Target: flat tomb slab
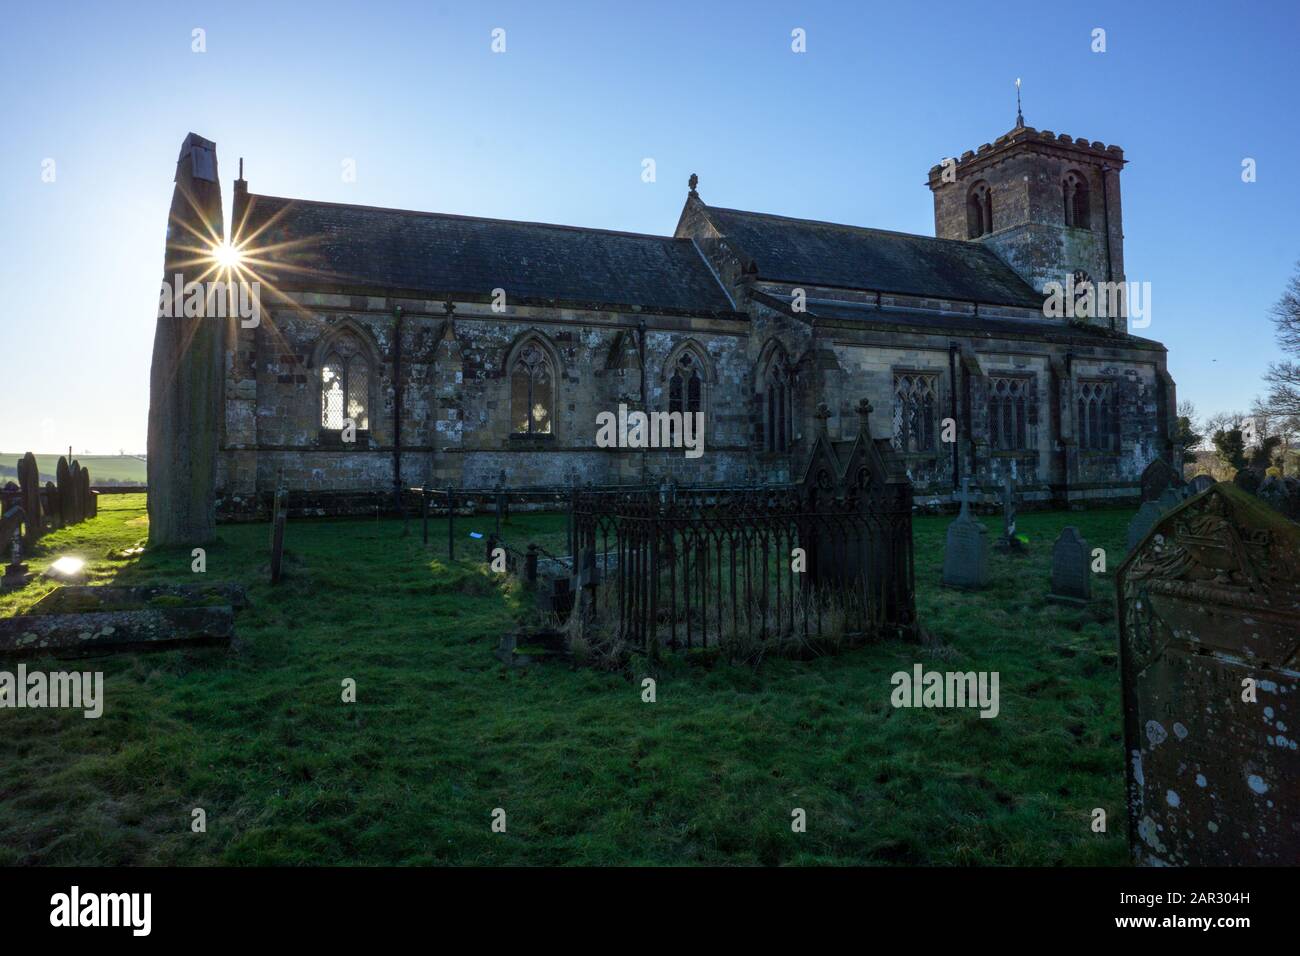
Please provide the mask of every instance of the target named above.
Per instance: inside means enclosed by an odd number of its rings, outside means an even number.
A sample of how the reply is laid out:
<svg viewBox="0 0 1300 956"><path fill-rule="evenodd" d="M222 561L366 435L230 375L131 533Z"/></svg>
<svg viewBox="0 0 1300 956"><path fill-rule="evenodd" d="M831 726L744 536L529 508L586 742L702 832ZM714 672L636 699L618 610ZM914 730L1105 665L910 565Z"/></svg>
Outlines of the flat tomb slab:
<svg viewBox="0 0 1300 956"><path fill-rule="evenodd" d="M96 611L77 613L26 615L0 619L0 658L34 655L72 657L111 652L172 648L179 646L228 645L234 635L234 610L229 604L197 607L157 607L129 610Z"/></svg>

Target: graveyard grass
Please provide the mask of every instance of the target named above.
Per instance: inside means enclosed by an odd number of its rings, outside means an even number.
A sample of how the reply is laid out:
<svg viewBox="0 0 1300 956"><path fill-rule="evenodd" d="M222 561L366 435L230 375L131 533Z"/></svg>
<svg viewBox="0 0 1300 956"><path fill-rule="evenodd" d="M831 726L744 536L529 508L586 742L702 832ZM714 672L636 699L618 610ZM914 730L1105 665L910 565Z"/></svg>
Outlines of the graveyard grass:
<svg viewBox="0 0 1300 956"><path fill-rule="evenodd" d="M935 640L929 647L889 642L807 662L768 659L758 668L675 659L658 671L657 703L642 703L639 678L555 664L508 670L492 655L498 639L526 612L526 594L486 574L469 531L491 532L493 518L456 519L462 562L447 564L445 522L432 522L429 548L398 520L290 521L283 584L272 590L268 582L268 525L223 525L207 556L205 580L246 583L253 606L236 617L242 647L130 654L77 662L29 660L28 668L103 670L106 708L98 721L68 711L0 709L0 864L942 864L1123 865L1126 861L1121 712L1112 583L1130 510L1021 514L1018 527L1032 541L1027 559L992 554L992 587L969 595L939 586L946 517L918 517L915 526L919 618ZM45 537L30 561L37 570L66 552L89 558L92 583L195 582L189 551L109 559L147 536L143 496L101 496L100 517ZM1001 714L984 720L973 710L893 709L889 676L918 662L928 669L1000 671ZM1109 564L1084 611L1047 603L1051 542L1067 523L1107 552ZM560 548L563 516L523 514L509 523L508 540ZM44 581L0 598L0 615L16 614L51 587ZM357 703L341 702L342 679L357 680ZM791 832L791 810L807 811L807 833ZM193 808L206 810L206 833L190 832ZM1096 806L1107 811L1107 833L1089 827ZM490 830L494 807L506 810L506 833Z"/></svg>

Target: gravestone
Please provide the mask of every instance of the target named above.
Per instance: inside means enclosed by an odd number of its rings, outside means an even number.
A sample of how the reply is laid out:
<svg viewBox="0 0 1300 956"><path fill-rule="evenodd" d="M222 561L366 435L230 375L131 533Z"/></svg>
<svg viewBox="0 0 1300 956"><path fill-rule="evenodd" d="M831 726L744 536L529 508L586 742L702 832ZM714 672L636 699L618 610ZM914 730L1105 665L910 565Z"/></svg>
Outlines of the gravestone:
<svg viewBox="0 0 1300 956"><path fill-rule="evenodd" d="M1016 512L1013 481L1008 475L1004 480L1002 496L1004 527L1003 533L996 546L998 552L1017 554L1024 554L1027 550L1024 544L1016 535Z"/></svg>
<svg viewBox="0 0 1300 956"><path fill-rule="evenodd" d="M1260 499L1293 521L1300 521L1300 481L1291 476L1282 477L1266 476L1255 493Z"/></svg>
<svg viewBox="0 0 1300 956"><path fill-rule="evenodd" d="M43 532L43 526L40 493L39 469L33 454L28 451L18 463L18 476L21 487L25 526L25 545L28 550L32 549Z"/></svg>
<svg viewBox="0 0 1300 956"><path fill-rule="evenodd" d="M70 476L72 496L73 523L79 523L84 520L84 504L82 498L82 484L81 467L78 461L74 459L70 465Z"/></svg>
<svg viewBox="0 0 1300 956"><path fill-rule="evenodd" d="M75 508L75 494L73 490L71 469L66 458L61 456L56 467L56 477L58 488L62 525L66 527L77 522Z"/></svg>
<svg viewBox="0 0 1300 956"><path fill-rule="evenodd" d="M53 482L47 482L45 486L45 501L48 506L46 510L51 520L51 530L56 529L63 526L63 522L61 506L61 497Z"/></svg>
<svg viewBox="0 0 1300 956"><path fill-rule="evenodd" d="M1085 604L1091 599L1091 551L1087 541L1080 536L1076 528L1067 525L1053 545L1051 580L1051 591L1048 596L1048 600L1060 603Z"/></svg>
<svg viewBox="0 0 1300 956"><path fill-rule="evenodd" d="M1300 528L1231 483L1220 483L1175 512L1160 517L1116 574L1125 736L1129 839L1134 861L1146 865L1285 865L1300 859L1300 754L1295 703L1300 700L1300 673L1294 668L1300 646Z"/></svg>
<svg viewBox="0 0 1300 956"><path fill-rule="evenodd" d="M1134 517L1128 525L1126 537L1126 554L1131 554L1137 545L1146 535L1159 518L1163 512L1160 506L1154 501L1147 501L1142 503Z"/></svg>
<svg viewBox="0 0 1300 956"><path fill-rule="evenodd" d="M989 574L988 566L989 546L987 529L971 515L969 508L969 478L963 478L960 514L947 528L943 568L943 585L966 589L977 589L987 585Z"/></svg>
<svg viewBox="0 0 1300 956"><path fill-rule="evenodd" d="M11 538L10 561L6 566L3 575L0 579L0 591L7 591L24 586L32 577L26 564L22 562L22 540L15 527L12 531Z"/></svg>
<svg viewBox="0 0 1300 956"><path fill-rule="evenodd" d="M1165 490L1157 500L1156 503L1162 514L1166 513L1181 505L1184 499L1181 488L1170 487Z"/></svg>
<svg viewBox="0 0 1300 956"><path fill-rule="evenodd" d="M1181 487L1184 483L1181 473L1162 458L1156 458L1150 462L1143 472L1140 479L1140 502L1155 501L1170 487Z"/></svg>
<svg viewBox="0 0 1300 956"><path fill-rule="evenodd" d="M1264 472L1255 468L1247 467L1238 470L1234 476L1233 482L1236 486L1249 493L1253 494L1257 493L1265 477Z"/></svg>
<svg viewBox="0 0 1300 956"><path fill-rule="evenodd" d="M1211 487L1216 483L1212 476L1201 474L1193 478L1189 484L1189 495L1199 494Z"/></svg>
<svg viewBox="0 0 1300 956"><path fill-rule="evenodd" d="M90 487L90 478L88 469L78 467L78 473L79 480L78 493L78 501L81 519L85 520L92 516L92 493Z"/></svg>
<svg viewBox="0 0 1300 956"><path fill-rule="evenodd" d="M275 493L273 509L271 551L270 572L272 584L278 584L281 578L283 559L285 525L287 517L287 492L284 487L280 487Z"/></svg>

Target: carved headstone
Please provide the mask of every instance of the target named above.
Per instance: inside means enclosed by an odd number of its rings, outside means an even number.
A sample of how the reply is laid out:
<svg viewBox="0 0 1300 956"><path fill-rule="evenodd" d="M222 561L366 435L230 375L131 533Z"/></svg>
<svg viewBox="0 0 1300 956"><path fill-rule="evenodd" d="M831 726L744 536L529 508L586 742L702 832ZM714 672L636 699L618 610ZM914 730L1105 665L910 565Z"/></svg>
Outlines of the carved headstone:
<svg viewBox="0 0 1300 956"><path fill-rule="evenodd" d="M1143 472L1140 479L1140 502L1155 501L1170 487L1181 487L1184 483L1182 475L1172 466L1162 458L1156 458L1150 462Z"/></svg>
<svg viewBox="0 0 1300 956"><path fill-rule="evenodd" d="M215 535L215 479L218 436L221 432L225 321L212 317L168 316L160 309L156 322L151 371L147 458L149 541L154 546L203 545ZM178 160L171 207L163 274L168 285L221 277L193 248L206 240L217 245L224 233L215 144L192 133L184 140Z"/></svg>
<svg viewBox="0 0 1300 956"><path fill-rule="evenodd" d="M33 453L27 452L18 463L18 476L21 487L25 526L25 547L30 550L42 534L43 526L40 492L39 469Z"/></svg>
<svg viewBox="0 0 1300 956"><path fill-rule="evenodd" d="M1147 501L1142 503L1134 517L1128 525L1126 537L1126 553L1131 554L1134 549L1160 517L1163 512L1162 508L1154 501Z"/></svg>
<svg viewBox="0 0 1300 956"><path fill-rule="evenodd" d="M990 546L987 531L981 523L969 511L969 478L962 478L961 509L959 515L949 526L947 530L943 568L943 582L946 586L968 589L982 588L987 585L989 574L988 563Z"/></svg>
<svg viewBox="0 0 1300 956"><path fill-rule="evenodd" d="M1230 483L1220 483L1173 513L1162 516L1118 569L1116 580L1121 652L1130 846L1136 863L1154 865L1284 865L1300 859L1300 753L1296 717L1300 691L1297 654L1300 649L1300 528Z"/></svg>
<svg viewBox="0 0 1300 956"><path fill-rule="evenodd" d="M1067 525L1053 545L1050 600L1067 603L1083 604L1091 600L1091 551L1087 541L1081 537L1076 528Z"/></svg>

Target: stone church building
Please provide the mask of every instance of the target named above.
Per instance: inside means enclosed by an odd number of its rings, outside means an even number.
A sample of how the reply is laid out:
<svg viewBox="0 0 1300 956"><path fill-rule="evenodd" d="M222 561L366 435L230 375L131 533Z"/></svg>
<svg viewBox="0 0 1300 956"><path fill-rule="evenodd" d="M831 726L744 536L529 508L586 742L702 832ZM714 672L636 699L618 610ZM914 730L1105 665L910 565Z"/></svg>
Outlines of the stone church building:
<svg viewBox="0 0 1300 956"><path fill-rule="evenodd" d="M781 481L797 475L822 422L833 439L855 433L859 399L870 400L872 435L893 440L921 501L951 499L963 476L990 493L1010 474L1026 499L1057 503L1135 496L1140 472L1154 457L1170 458L1176 396L1163 345L1127 333L1125 320L1046 318L1043 284L1083 274L1095 280L1125 281L1120 189L1123 150L1018 123L1011 132L930 170L936 237L715 207L703 199L694 176L676 228L669 237L255 195L242 177L235 184L231 239L245 254L246 277L262 280L262 313L257 327L227 322L222 426L216 468L218 511L227 516L254 511L282 475L290 491L344 504L358 492L391 492L396 485L489 489L503 476L510 487L657 482L667 475L682 483ZM628 409L699 412L704 416L704 455L689 460L680 449L599 448L596 415Z"/></svg>

